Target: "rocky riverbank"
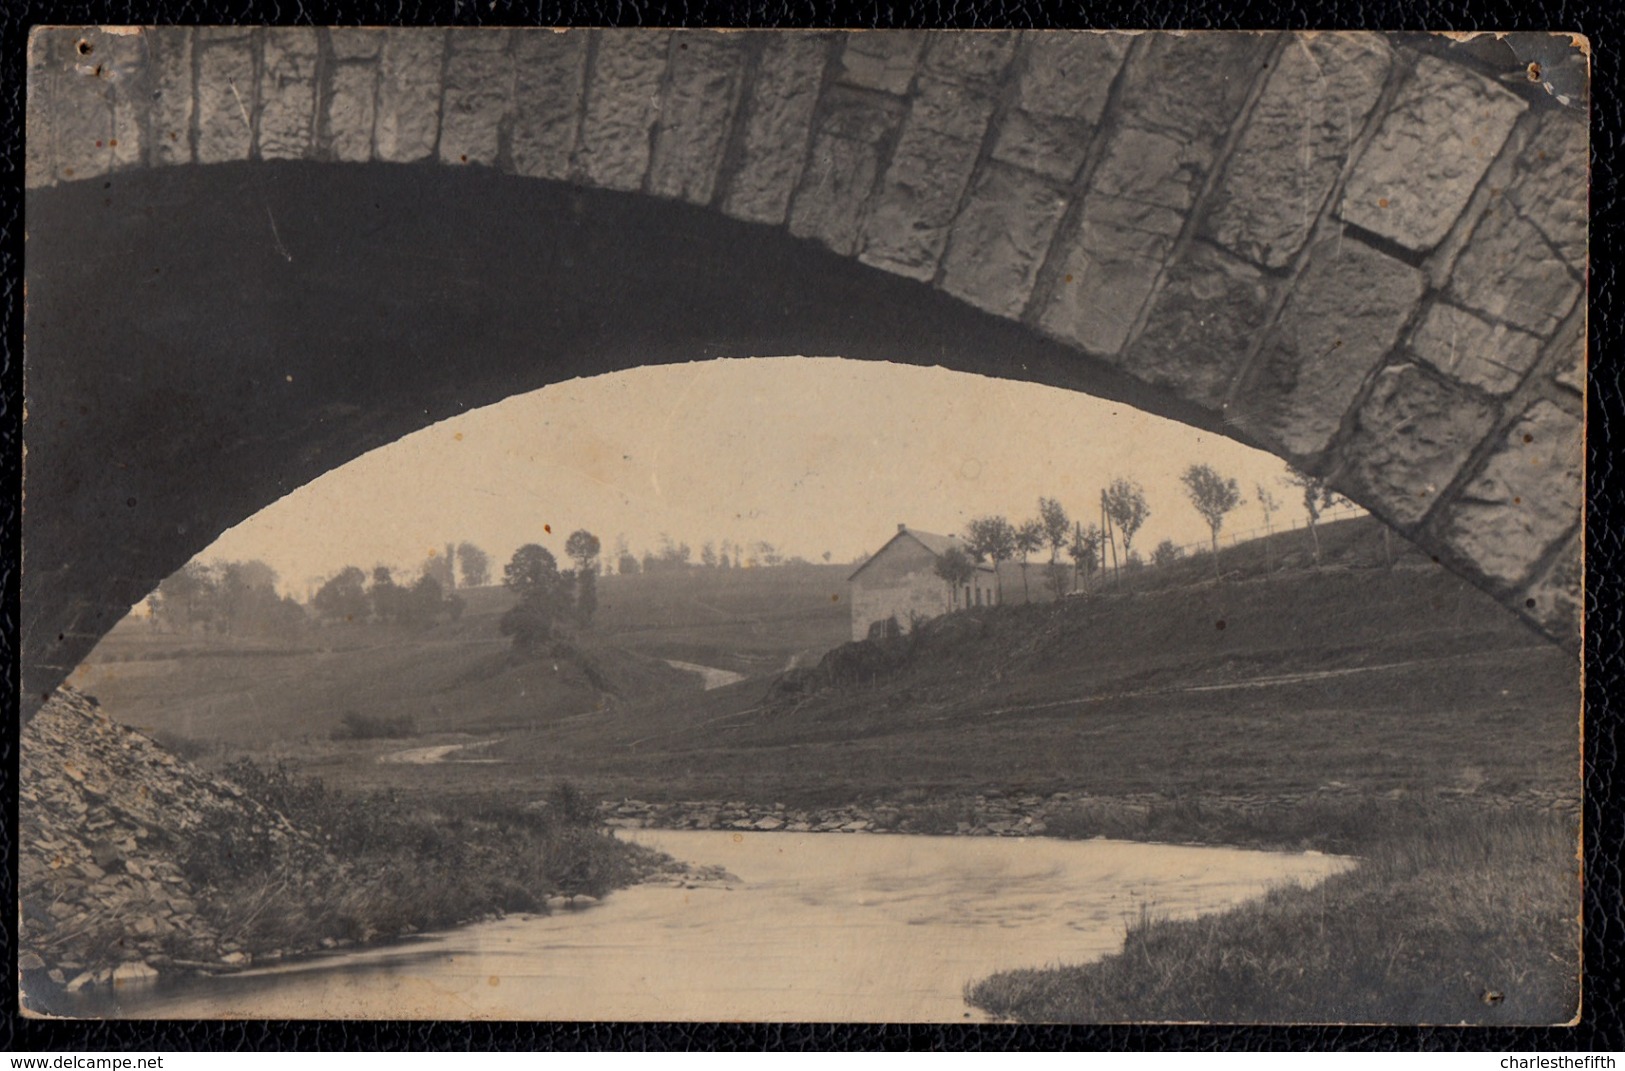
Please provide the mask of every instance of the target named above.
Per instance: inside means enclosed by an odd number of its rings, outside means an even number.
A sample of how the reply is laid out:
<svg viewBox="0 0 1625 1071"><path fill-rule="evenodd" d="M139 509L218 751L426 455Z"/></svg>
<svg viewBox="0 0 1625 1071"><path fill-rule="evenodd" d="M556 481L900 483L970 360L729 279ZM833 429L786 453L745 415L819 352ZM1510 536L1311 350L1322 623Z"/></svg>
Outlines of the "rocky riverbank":
<svg viewBox="0 0 1625 1071"><path fill-rule="evenodd" d="M146 736L115 722L90 697L62 688L22 731L19 965L25 1006L45 1014L72 1009L60 994L137 985L169 973L227 973L322 949L335 949L517 912L543 912L646 879L705 880L656 854L607 836L593 805L569 786L557 785L535 809L516 802L424 800L387 792L364 795L339 792L285 767L233 762L220 777L177 757Z"/></svg>
<svg viewBox="0 0 1625 1071"><path fill-rule="evenodd" d="M146 736L112 721L90 698L63 687L23 729L20 767L19 888L22 922L19 963L25 986L57 986L73 992L91 985L121 985L149 979L165 969L237 970L251 963L254 954L235 934L221 932L205 915L192 850L215 829L242 829L253 837L252 850L297 860L310 883L325 881L338 867L316 840L293 826L286 817L248 798L239 787L174 756Z"/></svg>
<svg viewBox="0 0 1625 1071"><path fill-rule="evenodd" d="M601 819L611 827L837 833L903 833L937 835L1022 837L1043 835L1070 838L1097 836L1250 845L1323 847L1355 826L1401 811L1463 807L1479 810L1579 814L1579 798L1527 790L1513 794L1493 794L1473 787L1440 789L1423 797L1399 792L1377 796L1332 782L1313 791L1291 794L1207 794L1175 798L1151 793L1104 797L1082 792L1024 793L993 790L920 799L903 796L829 807L796 807L739 800L654 802L632 799L602 802Z"/></svg>

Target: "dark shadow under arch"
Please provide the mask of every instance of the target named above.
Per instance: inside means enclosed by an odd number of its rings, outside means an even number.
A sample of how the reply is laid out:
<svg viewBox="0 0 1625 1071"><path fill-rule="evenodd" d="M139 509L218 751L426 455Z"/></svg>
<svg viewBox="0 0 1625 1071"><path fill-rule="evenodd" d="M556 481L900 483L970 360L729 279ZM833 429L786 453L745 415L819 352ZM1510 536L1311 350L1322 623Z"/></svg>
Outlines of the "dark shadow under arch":
<svg viewBox="0 0 1625 1071"><path fill-rule="evenodd" d="M131 604L231 525L329 469L434 421L556 382L646 364L783 352L888 360L1033 381L1114 399L1215 433L1230 434L1218 417L1010 321L983 313L924 285L873 270L773 228L734 221L706 208L498 174L481 168L283 162L158 169L30 192L27 204L27 406L23 670L25 712L70 671Z"/></svg>

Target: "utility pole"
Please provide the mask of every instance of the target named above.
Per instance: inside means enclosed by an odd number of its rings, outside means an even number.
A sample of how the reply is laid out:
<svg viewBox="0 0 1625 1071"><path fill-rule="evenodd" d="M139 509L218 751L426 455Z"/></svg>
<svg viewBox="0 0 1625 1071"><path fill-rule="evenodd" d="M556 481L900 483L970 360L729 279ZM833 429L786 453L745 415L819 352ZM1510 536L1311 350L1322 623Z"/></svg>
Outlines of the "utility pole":
<svg viewBox="0 0 1625 1071"><path fill-rule="evenodd" d="M1115 587L1120 587L1120 571L1115 543L1115 529L1112 524L1110 514L1106 507L1106 494L1104 489L1101 494L1101 503L1102 525L1111 547L1113 582ZM1105 571L1105 551L1103 547L1102 552L1102 571Z"/></svg>

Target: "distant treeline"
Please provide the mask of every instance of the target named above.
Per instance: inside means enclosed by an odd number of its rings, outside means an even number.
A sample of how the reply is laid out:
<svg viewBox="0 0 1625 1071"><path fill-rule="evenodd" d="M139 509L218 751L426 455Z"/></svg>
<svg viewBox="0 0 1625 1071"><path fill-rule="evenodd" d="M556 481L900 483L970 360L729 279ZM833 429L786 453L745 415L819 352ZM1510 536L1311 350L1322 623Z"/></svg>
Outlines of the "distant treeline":
<svg viewBox="0 0 1625 1071"><path fill-rule="evenodd" d="M658 548L643 551L640 557L631 551L624 536L618 537L614 555L614 570L623 576L645 572L676 571L693 568L727 569L734 568L754 568L812 564L807 558L783 554L773 543L765 541L736 542L732 540L706 541L701 545L697 559L689 543L674 540L668 533L660 533ZM823 563L829 563L834 555L826 550L821 556Z"/></svg>

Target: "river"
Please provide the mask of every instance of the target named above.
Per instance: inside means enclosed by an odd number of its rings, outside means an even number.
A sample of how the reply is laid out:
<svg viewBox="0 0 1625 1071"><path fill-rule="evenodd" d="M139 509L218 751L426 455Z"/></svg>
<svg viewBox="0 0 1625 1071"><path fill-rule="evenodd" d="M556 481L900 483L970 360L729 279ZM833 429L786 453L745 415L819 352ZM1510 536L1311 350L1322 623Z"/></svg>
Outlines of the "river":
<svg viewBox="0 0 1625 1071"><path fill-rule="evenodd" d="M697 865L719 865L737 880L640 886L615 892L598 904L545 916L514 916L378 947L320 956L219 978L176 980L120 990L115 1006L85 1007L84 1013L141 1018L181 1017L891 1021L957 1022L981 1017L961 999L965 984L1004 968L1087 961L1120 949L1126 925L1145 906L1157 914L1184 917L1233 905L1283 881L1315 882L1351 864L1341 857L1108 841L891 835L639 830L620 834Z"/></svg>

